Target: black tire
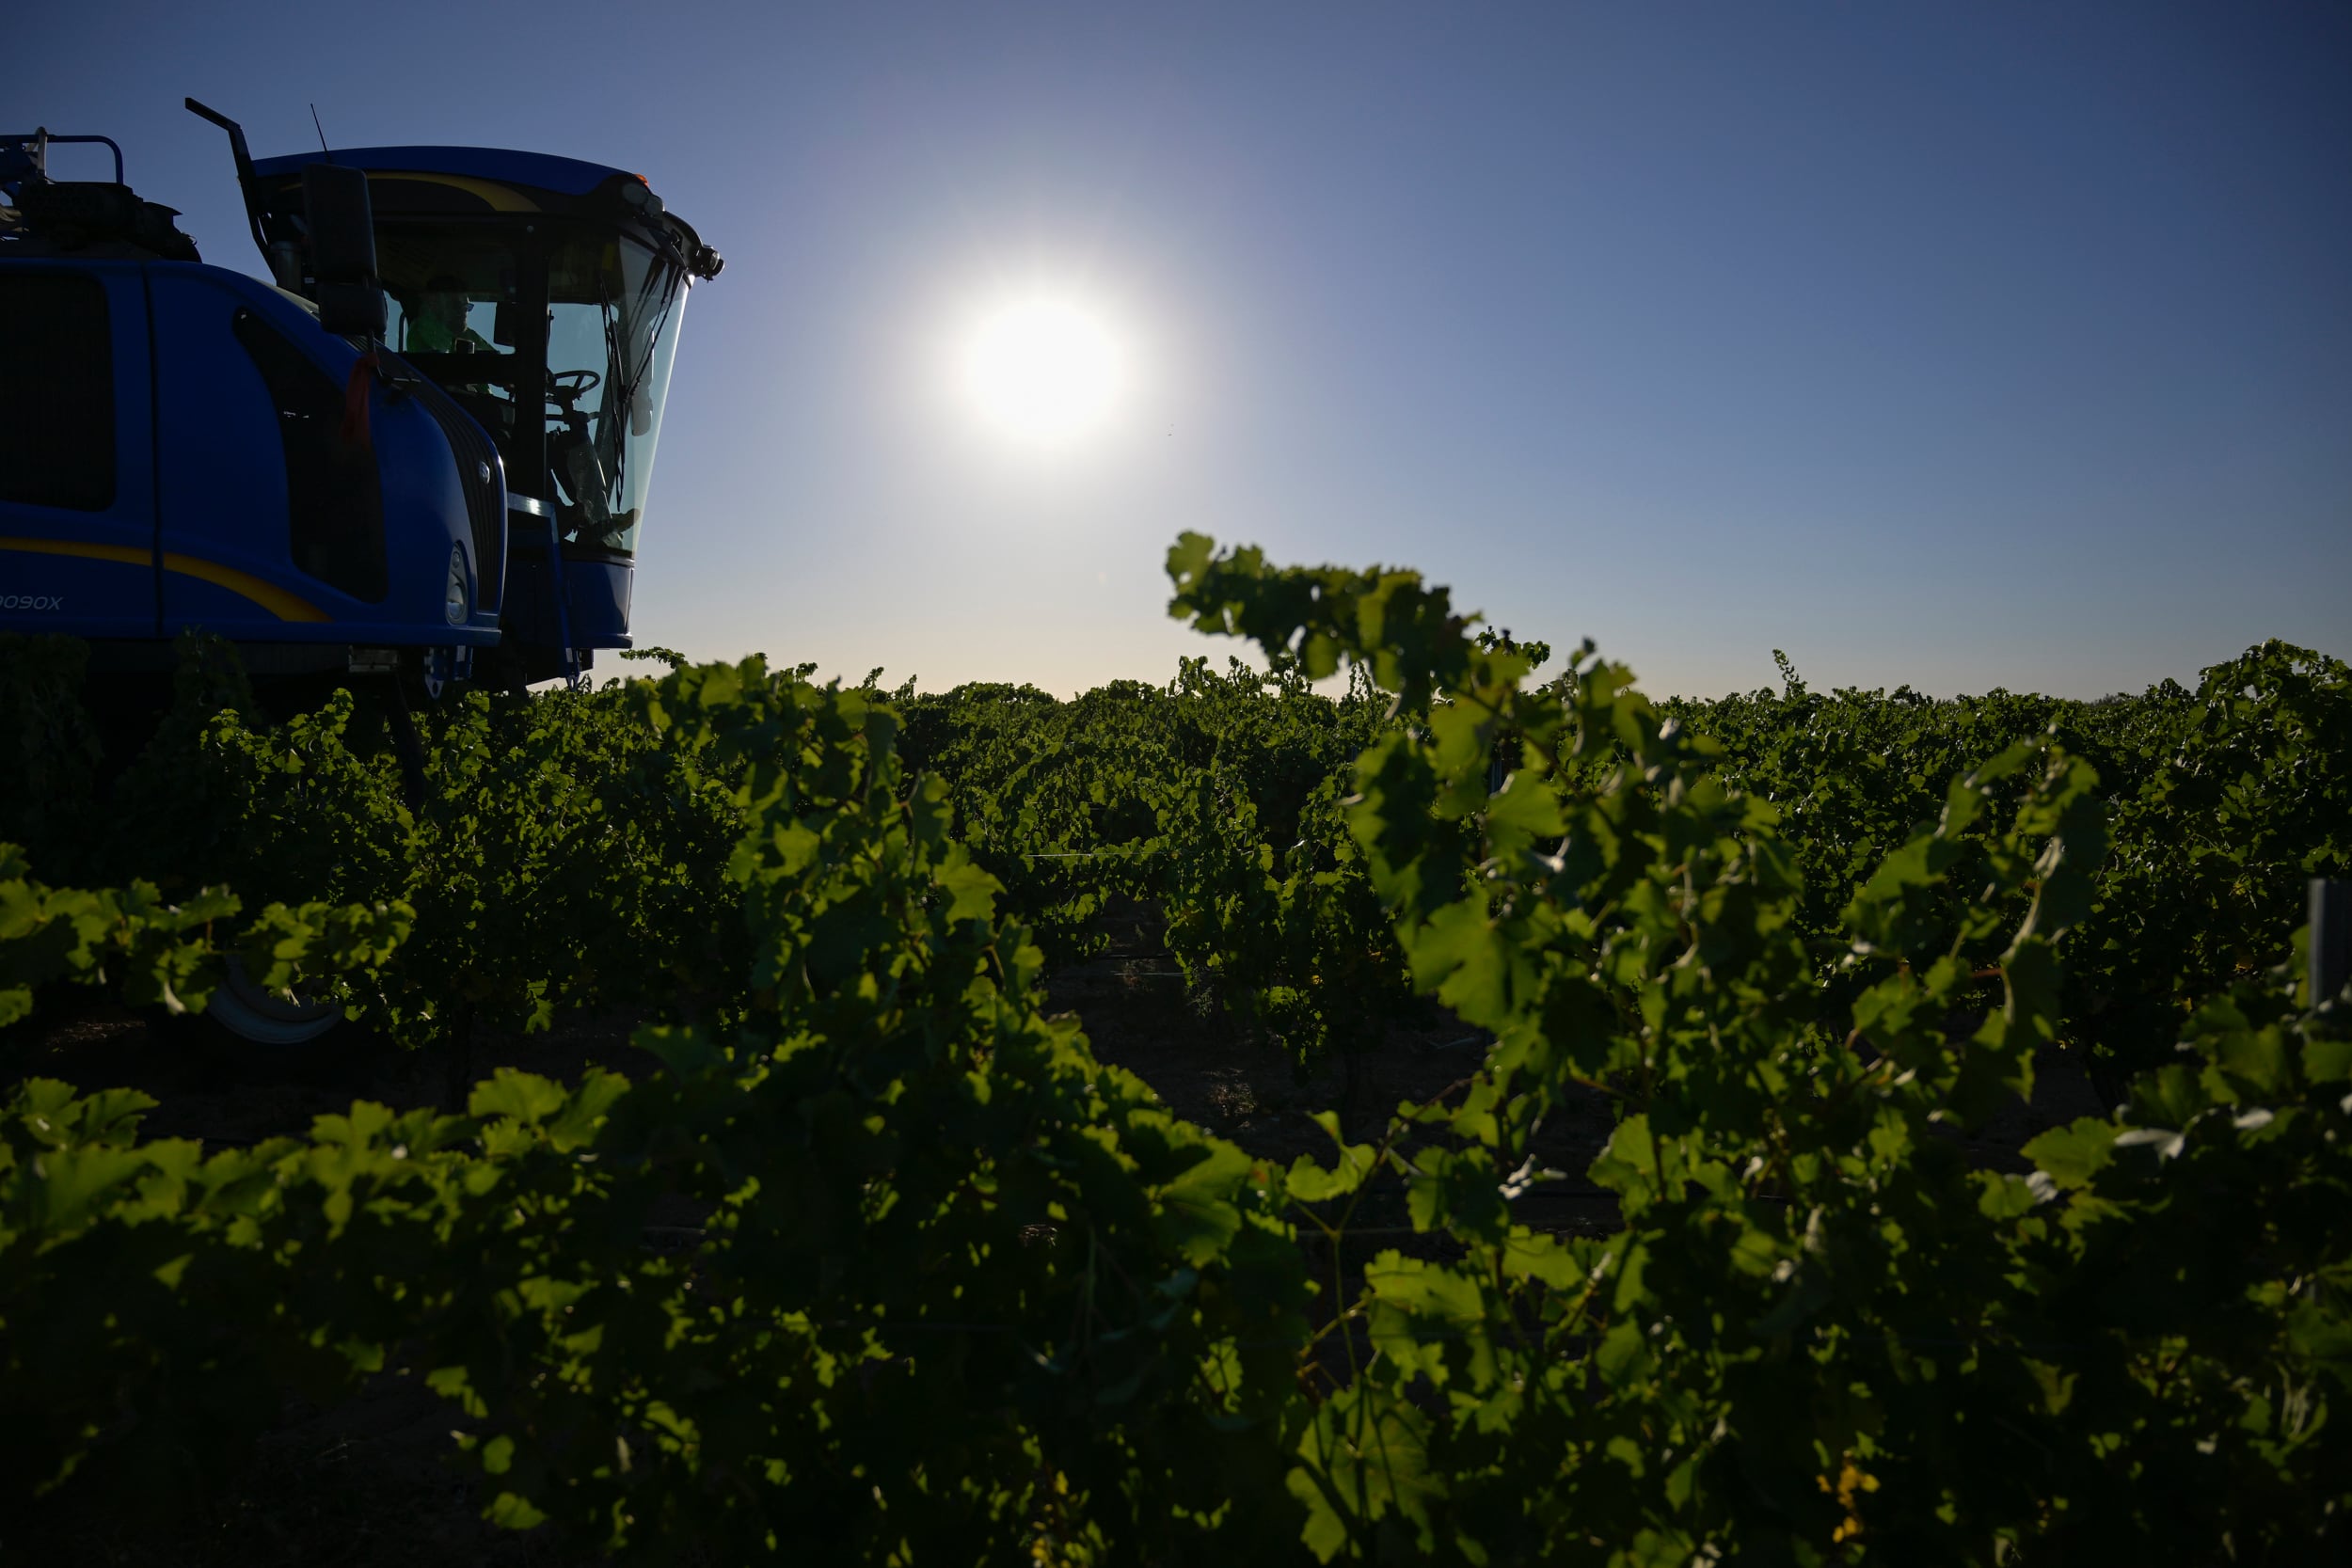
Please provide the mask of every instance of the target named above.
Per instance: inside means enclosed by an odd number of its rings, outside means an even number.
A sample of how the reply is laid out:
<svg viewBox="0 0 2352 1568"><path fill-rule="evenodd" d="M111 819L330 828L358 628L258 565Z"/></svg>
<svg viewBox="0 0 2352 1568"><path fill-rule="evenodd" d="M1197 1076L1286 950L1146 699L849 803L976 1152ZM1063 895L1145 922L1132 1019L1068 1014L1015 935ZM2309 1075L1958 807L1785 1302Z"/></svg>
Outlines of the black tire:
<svg viewBox="0 0 2352 1568"><path fill-rule="evenodd" d="M257 1045L278 1048L307 1047L333 1031L346 1017L343 1007L334 1001L310 1001L291 993L271 993L253 981L240 959L232 955L225 959L223 982L213 993L205 1013L230 1035Z"/></svg>

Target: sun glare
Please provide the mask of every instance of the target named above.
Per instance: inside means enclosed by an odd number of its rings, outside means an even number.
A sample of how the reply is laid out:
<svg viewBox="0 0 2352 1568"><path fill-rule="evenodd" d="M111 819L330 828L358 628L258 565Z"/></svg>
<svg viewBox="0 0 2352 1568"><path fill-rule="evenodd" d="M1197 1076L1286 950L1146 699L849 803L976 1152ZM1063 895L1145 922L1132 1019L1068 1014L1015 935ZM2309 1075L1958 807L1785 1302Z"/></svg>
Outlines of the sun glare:
<svg viewBox="0 0 2352 1568"><path fill-rule="evenodd" d="M1004 299L977 315L962 344L959 368L961 389L974 413L997 436L1021 447L1065 450L1101 433L1114 421L1129 393L1132 371L1130 347L1103 308L1076 293L1038 291Z"/></svg>

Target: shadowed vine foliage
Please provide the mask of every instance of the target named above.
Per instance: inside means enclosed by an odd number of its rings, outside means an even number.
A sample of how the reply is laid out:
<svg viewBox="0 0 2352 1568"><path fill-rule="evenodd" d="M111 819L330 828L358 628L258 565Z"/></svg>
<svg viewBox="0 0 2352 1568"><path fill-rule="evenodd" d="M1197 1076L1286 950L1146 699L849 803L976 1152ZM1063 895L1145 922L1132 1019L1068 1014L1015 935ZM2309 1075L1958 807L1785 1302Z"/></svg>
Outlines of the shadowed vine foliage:
<svg viewBox="0 0 2352 1568"><path fill-rule="evenodd" d="M185 1140L135 1141L142 1096L21 1087L0 1131L0 1402L13 1501L58 1488L133 1493L167 1517L216 1490L289 1390L331 1399L378 1369L405 1370L453 1403L501 1523L550 1523L587 1544L639 1558L820 1554L834 1560L1007 1560L1034 1546L1098 1561L1291 1529L1281 1493L1248 1481L1277 1473L1306 1287L1278 1201L1239 1151L1173 1119L1134 1077L1093 1063L1072 1026L1041 1019L1031 996L1039 952L992 912L997 887L950 837L943 784L899 775L894 715L862 692L819 689L753 663L686 670L615 695L691 783L722 786L742 823L725 869L743 933L742 1005L725 1024L648 1025L637 1037L669 1070L641 1085L595 1071L574 1089L510 1071L478 1086L461 1117L358 1106L297 1139L211 1153ZM690 1257L642 1244L654 1204L685 1201L705 1216Z"/></svg>
<svg viewBox="0 0 2352 1568"><path fill-rule="evenodd" d="M2195 691L2165 681L2139 697L2085 703L2005 692L1938 701L1909 690L1811 692L1783 657L1784 687L1709 702L1673 701L1663 708L1720 741L1724 783L1778 805L1807 884L1799 915L1809 935L1834 935L1842 903L1885 852L1934 818L1945 780L2009 746L2047 733L2093 764L2114 819L2114 851L2101 869L2083 935L2072 953L2065 1034L2117 1077L2170 1061L2182 1021L2200 997L2281 963L2300 919L2305 879L2352 877L2352 674L2340 660L2274 641L2205 671Z"/></svg>
<svg viewBox="0 0 2352 1568"><path fill-rule="evenodd" d="M0 634L0 758L5 758L5 776L12 787L0 796L0 837L23 844L75 827L77 807L92 794L103 745L81 700L87 661L87 645L75 639Z"/></svg>
<svg viewBox="0 0 2352 1568"><path fill-rule="evenodd" d="M2344 863L2344 667L2279 645L2127 705L1810 691L1659 705L1587 646L1534 686L1541 646L1488 633L1410 571L1284 568L1187 534L1168 557L1178 615L1261 647L1268 673L1190 661L1168 689L1122 684L1065 705L1026 689L846 689L747 660L550 698L469 702L429 723L427 799L413 811L347 698L277 726L208 712L151 767L181 790L168 880L76 893L0 863L0 1006L18 1018L47 984L78 979L199 1006L221 951L318 979L419 1038L462 1009L526 1026L561 1003L634 1006L660 1074L563 1084L501 1072L450 1117L359 1104L297 1138L225 1150L138 1136L141 1096L27 1082L0 1113L0 1470L11 1509L143 1509L168 1534L219 1497L289 1392L326 1402L395 1371L443 1398L491 1517L628 1560L1763 1562L2307 1561L2344 1528L2351 1279L2352 999L2297 995L2291 886ZM1119 897L1157 897L1186 974L1299 1060L1360 1042L1418 992L1490 1036L1477 1069L1435 1101L1327 1127L1334 1158L1273 1168L1184 1123L1039 1007L1038 975ZM2119 1114L2043 1133L2023 1176L1974 1169L1958 1135L2024 1091L2050 1050L2097 1050L2139 1067ZM1615 1234L1564 1239L1518 1219L1544 1121L1598 1100L1615 1130L1587 1174L1619 1200ZM1349 1276L1310 1282L1297 1230L1339 1236L1374 1186L1401 1188L1413 1233ZM221 880L274 904L245 927Z"/></svg>
<svg viewBox="0 0 2352 1568"><path fill-rule="evenodd" d="M2138 1083L2124 1120L2079 1122L2027 1148L2045 1166L2027 1179L1972 1170L1950 1135L2029 1086L2037 1049L2068 1043L2064 955L2097 911L2110 821L2093 766L2048 732L2014 742L1948 784L1936 812L1851 883L1835 960L1808 944L1802 859L1774 803L1724 787L1724 748L1637 695L1625 670L1581 656L1564 682L1525 690L1529 660L1488 641L1409 572L1284 569L1188 534L1169 555L1175 611L1203 629L1254 638L1276 664L1318 679L1351 660L1429 719L1382 737L1359 761L1349 819L1419 984L1498 1039L1457 1103L1408 1110L1329 1173L1294 1173L1294 1195L1327 1196L1386 1171L1406 1181L1414 1225L1449 1243L1434 1257L1388 1254L1367 1270L1362 1313L1375 1352L1316 1412L1291 1477L1317 1556L1677 1563L1694 1560L2046 1562L2220 1557L2286 1562L2340 1528L2352 1454L2327 1408L2352 1372L2352 1247L2331 1216L2352 1190L2352 1051L2298 1012L2288 970L2249 975L2186 1019L2173 1064ZM1590 1176L1619 1196L1626 1228L1603 1241L1565 1242L1512 1223L1510 1197L1533 1180L1532 1132L1581 1093L1609 1097L1617 1129ZM2325 781L2329 764L2303 753L2319 697L2308 688L2240 762L2252 798L2265 764ZM1500 737L1518 743L1499 788L1490 772ZM2339 827L2304 824L2305 851Z"/></svg>
<svg viewBox="0 0 2352 1568"><path fill-rule="evenodd" d="M1165 939L1195 998L1309 1070L1336 1052L1350 1065L1409 996L1399 954L1335 805L1353 757L1385 725L1385 704L1362 682L1334 702L1293 673L1261 673L1232 660L1223 674L1190 657L1166 689L1121 681L1063 704L1032 688L974 687L904 701L912 752L949 781L961 837L1007 889L1009 904L1036 924L1050 961L1065 962L1100 953L1107 941L1104 916L1128 901L1152 900L1166 917Z"/></svg>
<svg viewBox="0 0 2352 1568"><path fill-rule="evenodd" d="M407 908L414 919L400 964L352 968L324 978L353 1011L411 1044L443 1040L477 1022L517 1031L547 1027L556 1006L633 1007L701 1017L738 1003L744 951L724 867L741 826L727 781L691 773L617 688L522 697L474 694L423 717L424 798L410 803L377 708L346 689L273 723L225 642L183 637L169 703L136 752L111 760L111 780L24 836L32 863L89 882L147 880L172 897L230 884L249 899ZM84 724L78 664L44 688L50 706Z"/></svg>
<svg viewBox="0 0 2352 1568"><path fill-rule="evenodd" d="M1187 658L1165 689L1124 680L1063 703L1032 687L969 685L934 696L901 695L911 759L947 780L961 834L1037 930L1047 956L1057 962L1099 952L1103 939L1097 921L1113 900L1165 894L1162 867L1188 848L1166 843L1170 810L1207 776L1225 798L1244 805L1264 837L1251 840L1289 845L1306 834L1315 794L1343 772L1377 724L1379 708L1363 690L1334 704L1296 679L1268 678L1235 661L1220 675L1202 658Z"/></svg>

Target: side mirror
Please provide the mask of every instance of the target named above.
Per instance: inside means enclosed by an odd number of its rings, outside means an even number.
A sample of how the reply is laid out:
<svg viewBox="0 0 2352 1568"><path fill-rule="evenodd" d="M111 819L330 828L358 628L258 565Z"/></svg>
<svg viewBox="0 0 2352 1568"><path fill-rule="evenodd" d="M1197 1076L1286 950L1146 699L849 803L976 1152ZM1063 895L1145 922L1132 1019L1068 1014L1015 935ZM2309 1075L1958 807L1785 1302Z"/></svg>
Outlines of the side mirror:
<svg viewBox="0 0 2352 1568"><path fill-rule="evenodd" d="M378 275L370 195L364 170L325 163L312 163L302 168L302 187L321 325L330 334L381 339L387 325L387 305Z"/></svg>

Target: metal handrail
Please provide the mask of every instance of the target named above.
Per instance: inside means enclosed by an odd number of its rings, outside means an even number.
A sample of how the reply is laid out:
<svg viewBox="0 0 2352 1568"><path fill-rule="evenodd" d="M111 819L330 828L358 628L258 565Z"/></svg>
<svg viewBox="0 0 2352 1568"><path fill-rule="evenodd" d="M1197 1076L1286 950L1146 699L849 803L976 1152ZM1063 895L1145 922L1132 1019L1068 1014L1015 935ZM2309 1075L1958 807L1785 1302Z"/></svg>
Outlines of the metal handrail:
<svg viewBox="0 0 2352 1568"><path fill-rule="evenodd" d="M30 147L33 171L47 180L46 149L53 144L99 144L107 147L112 153L115 166L115 184L125 183L125 165L121 148L108 136L88 135L56 135L42 127L30 134L0 135L0 144Z"/></svg>

